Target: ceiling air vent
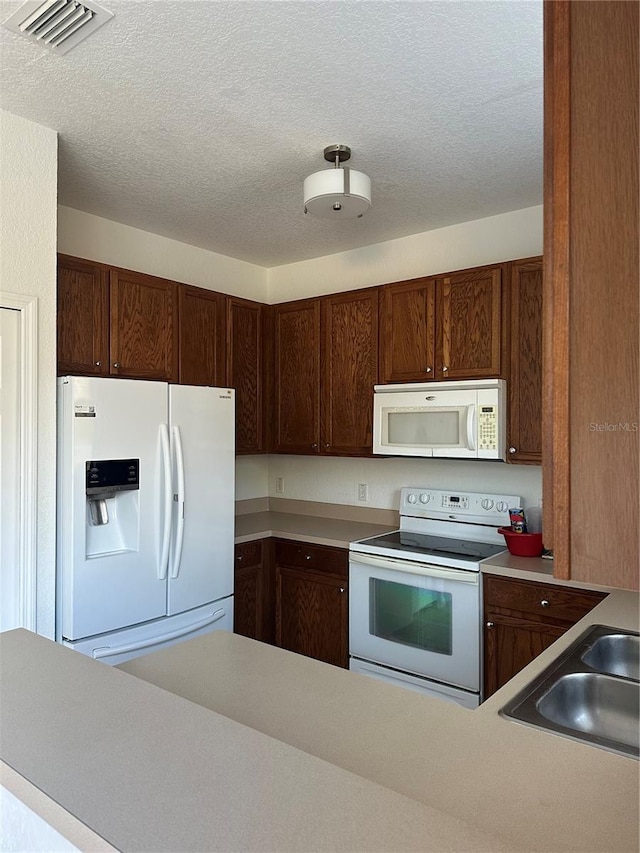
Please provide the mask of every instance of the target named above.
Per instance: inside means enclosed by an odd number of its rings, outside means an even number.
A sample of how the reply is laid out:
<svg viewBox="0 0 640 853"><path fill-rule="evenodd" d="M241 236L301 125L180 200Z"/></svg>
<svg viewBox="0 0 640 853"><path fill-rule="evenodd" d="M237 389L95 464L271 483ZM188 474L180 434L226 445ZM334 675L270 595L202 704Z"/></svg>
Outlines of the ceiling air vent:
<svg viewBox="0 0 640 853"><path fill-rule="evenodd" d="M2 25L11 31L22 35L37 43L46 46L62 56L113 17L112 13L87 0L27 0Z"/></svg>

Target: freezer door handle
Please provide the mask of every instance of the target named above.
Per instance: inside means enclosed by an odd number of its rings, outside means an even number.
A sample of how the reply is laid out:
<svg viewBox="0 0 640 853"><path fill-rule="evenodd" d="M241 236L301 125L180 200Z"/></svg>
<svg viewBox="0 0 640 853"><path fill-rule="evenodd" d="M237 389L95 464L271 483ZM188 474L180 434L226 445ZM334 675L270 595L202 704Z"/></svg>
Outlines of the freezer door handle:
<svg viewBox="0 0 640 853"><path fill-rule="evenodd" d="M162 635L147 639L134 643L111 647L103 647L94 649L91 656L95 659L102 659L140 650L182 637L202 628L214 623L223 617L227 612L226 608L219 608L207 617L178 630Z"/></svg>
<svg viewBox="0 0 640 853"><path fill-rule="evenodd" d="M175 425L172 429L174 451L176 464L177 478L177 493L174 497L178 504L174 548L174 556L171 571L171 578L176 579L179 573L183 546L184 534L185 492L185 478L183 448L181 438L180 428Z"/></svg>
<svg viewBox="0 0 640 853"><path fill-rule="evenodd" d="M162 532L160 553L158 567L158 580L166 579L169 557L169 552L171 529L172 497L171 466L170 446L168 424L160 424L160 435L164 484L164 490L160 509L161 515L161 526Z"/></svg>

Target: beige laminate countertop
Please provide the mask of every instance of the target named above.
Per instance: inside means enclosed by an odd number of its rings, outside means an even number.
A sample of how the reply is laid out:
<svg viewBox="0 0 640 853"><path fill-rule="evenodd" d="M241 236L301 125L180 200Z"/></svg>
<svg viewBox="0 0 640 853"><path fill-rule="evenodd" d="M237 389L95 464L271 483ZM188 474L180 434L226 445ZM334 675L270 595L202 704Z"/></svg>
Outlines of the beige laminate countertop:
<svg viewBox="0 0 640 853"><path fill-rule="evenodd" d="M2 784L18 793L31 807L46 794L46 808L35 807L66 838L73 817L98 836L74 834L82 850L107 850L104 840L117 850L180 853L184 851L401 851L507 851L515 849L492 831L410 798L194 702L19 628L0 635L0 673L2 677L2 701L0 705L0 759L7 767L0 777ZM234 654L253 659L256 672L261 669L259 659L266 646L231 634L220 635L220 641L191 647L187 657L199 672L196 681L208 681L210 655L225 655L229 669L235 670ZM311 680L319 673L320 684L332 689L350 674L320 665L310 669ZM261 673L263 678L289 658L296 668L310 662L273 648L276 655ZM254 694L246 681L242 693L257 710L261 702L259 678ZM297 684L290 682L279 704L297 695ZM312 712L313 719L323 716L322 706ZM15 772L22 777L22 785L15 785ZM5 781L13 775L13 787Z"/></svg>
<svg viewBox="0 0 640 853"><path fill-rule="evenodd" d="M360 539L382 534L398 528L387 525L302 514L271 511L236 516L235 527L235 540L236 544L272 536L347 549L350 542Z"/></svg>

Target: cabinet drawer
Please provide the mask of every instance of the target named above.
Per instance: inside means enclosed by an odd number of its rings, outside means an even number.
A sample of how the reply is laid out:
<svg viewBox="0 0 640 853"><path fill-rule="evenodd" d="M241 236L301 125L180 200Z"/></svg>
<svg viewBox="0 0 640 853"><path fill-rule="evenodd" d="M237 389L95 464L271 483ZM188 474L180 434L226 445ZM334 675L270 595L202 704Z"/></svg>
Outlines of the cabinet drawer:
<svg viewBox="0 0 640 853"><path fill-rule="evenodd" d="M262 563L262 540L236 544L234 553L235 559L235 564L236 568L241 568L259 565Z"/></svg>
<svg viewBox="0 0 640 853"><path fill-rule="evenodd" d="M309 545L304 543L280 540L276 540L275 549L276 565L295 567L333 574L346 578L348 574L348 551L317 545Z"/></svg>
<svg viewBox="0 0 640 853"><path fill-rule="evenodd" d="M530 616L545 619L550 618L564 621L573 624L596 606L607 595L596 591L578 590L547 584L539 584L485 575L484 590L485 610L517 611L525 613Z"/></svg>

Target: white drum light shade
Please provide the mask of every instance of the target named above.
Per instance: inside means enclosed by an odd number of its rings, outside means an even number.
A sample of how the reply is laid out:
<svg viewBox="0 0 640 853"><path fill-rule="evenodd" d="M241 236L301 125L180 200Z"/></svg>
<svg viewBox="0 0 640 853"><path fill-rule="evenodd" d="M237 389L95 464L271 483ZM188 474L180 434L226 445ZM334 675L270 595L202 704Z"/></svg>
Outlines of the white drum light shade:
<svg viewBox="0 0 640 853"><path fill-rule="evenodd" d="M365 174L347 167L322 170L307 177L304 182L303 189L305 211L317 217L335 220L360 217L371 208L371 179Z"/></svg>

